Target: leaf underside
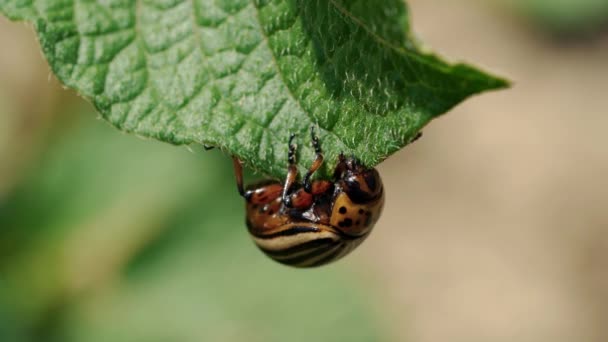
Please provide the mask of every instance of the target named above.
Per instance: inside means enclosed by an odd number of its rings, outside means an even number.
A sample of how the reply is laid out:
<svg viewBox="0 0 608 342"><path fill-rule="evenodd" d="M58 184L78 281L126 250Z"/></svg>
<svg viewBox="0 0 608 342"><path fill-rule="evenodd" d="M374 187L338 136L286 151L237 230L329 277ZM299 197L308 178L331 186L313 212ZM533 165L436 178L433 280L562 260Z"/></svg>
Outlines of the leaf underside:
<svg viewBox="0 0 608 342"><path fill-rule="evenodd" d="M0 0L0 11L11 19L32 21L47 59L58 79L92 102L105 119L121 130L176 144L204 144L218 147L266 175L281 177L286 173L287 141L291 132L297 135L299 171L304 171L315 155L308 134L312 124L316 127L327 162L318 174L324 178L330 174L339 153L352 155L371 168L405 145L433 118L445 112L470 95L507 86L507 82L463 64L450 65L418 48L410 34L407 8L401 0L130 0Z"/></svg>

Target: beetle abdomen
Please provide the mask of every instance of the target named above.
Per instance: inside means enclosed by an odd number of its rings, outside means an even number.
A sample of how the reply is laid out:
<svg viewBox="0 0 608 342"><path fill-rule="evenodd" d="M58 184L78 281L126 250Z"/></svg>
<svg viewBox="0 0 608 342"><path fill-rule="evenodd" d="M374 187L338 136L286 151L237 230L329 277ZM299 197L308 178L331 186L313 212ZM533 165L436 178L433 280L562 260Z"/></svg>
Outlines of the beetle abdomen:
<svg viewBox="0 0 608 342"><path fill-rule="evenodd" d="M250 230L253 238L257 246L266 254L273 259L284 264L297 267L309 267L320 266L340 258L345 255L363 240L363 237L345 239L344 236L329 226L318 224L303 224L294 223L284 225L275 229L264 232L257 232Z"/></svg>

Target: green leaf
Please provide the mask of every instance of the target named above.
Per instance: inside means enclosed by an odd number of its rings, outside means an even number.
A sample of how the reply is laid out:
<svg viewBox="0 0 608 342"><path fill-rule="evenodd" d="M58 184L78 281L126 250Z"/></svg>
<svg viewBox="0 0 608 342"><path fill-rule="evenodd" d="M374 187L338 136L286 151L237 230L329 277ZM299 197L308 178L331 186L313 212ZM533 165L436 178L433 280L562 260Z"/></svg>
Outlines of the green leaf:
<svg viewBox="0 0 608 342"><path fill-rule="evenodd" d="M279 177L285 174L289 133L297 133L299 166L302 171L314 157L307 131L311 125L318 125L320 138L329 164L320 174L326 176L340 153L353 154L368 166L373 166L407 144L423 126L467 97L486 90L505 87L507 82L462 64L450 65L420 50L410 36L407 10L402 0L371 1L359 0L111 0L0 0L0 10L11 19L32 21L38 34L43 51L57 77L92 102L106 120L122 130L176 144L196 143L217 146L264 173Z"/></svg>

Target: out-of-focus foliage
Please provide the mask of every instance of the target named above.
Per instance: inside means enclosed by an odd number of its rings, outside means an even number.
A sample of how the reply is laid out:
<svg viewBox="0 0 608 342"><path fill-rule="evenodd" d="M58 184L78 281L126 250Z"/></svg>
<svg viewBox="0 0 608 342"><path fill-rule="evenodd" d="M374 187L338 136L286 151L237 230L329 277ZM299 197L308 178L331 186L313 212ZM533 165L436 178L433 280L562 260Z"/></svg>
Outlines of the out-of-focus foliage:
<svg viewBox="0 0 608 342"><path fill-rule="evenodd" d="M0 91L0 108L2 111L3 115L0 115L0 165L3 160L7 158L7 156L10 152L8 147L9 145L8 141L9 137L10 129L12 125L12 121L15 116L12 108L10 108L2 93Z"/></svg>
<svg viewBox="0 0 608 342"><path fill-rule="evenodd" d="M591 33L599 29L603 26L608 26L608 1L604 0L500 0L520 11L548 30L558 34L580 34Z"/></svg>
<svg viewBox="0 0 608 342"><path fill-rule="evenodd" d="M218 152L192 151L121 134L100 121L95 121L90 109L75 108L75 115L61 115L37 159L31 162L11 191L0 198L0 262L0 341L130 341L373 341L383 340L362 280L344 271L347 262L310 272L290 269L273 262L257 251L249 240L243 220L243 205L235 190L230 160Z"/></svg>

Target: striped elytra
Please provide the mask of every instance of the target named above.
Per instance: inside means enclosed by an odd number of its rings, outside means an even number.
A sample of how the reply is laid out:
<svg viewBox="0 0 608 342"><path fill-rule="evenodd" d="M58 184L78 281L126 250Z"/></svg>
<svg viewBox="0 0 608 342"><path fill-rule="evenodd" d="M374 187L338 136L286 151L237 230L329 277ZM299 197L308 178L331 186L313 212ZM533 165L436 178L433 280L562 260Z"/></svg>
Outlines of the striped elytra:
<svg viewBox="0 0 608 342"><path fill-rule="evenodd" d="M354 159L340 156L332 181L323 180L311 181L311 175L324 163L318 139L311 128L312 142L316 152L316 158L301 183L297 181L297 169L295 165L295 148L292 134L289 141L289 163L287 176L284 183L273 181L263 181L244 189L241 162L234 157L234 164L238 190L246 201L246 224L254 242L266 255L280 263L296 267L311 267L320 266L339 259L348 254L368 236L380 216L384 201L384 192L382 182L376 170L363 167Z"/></svg>

